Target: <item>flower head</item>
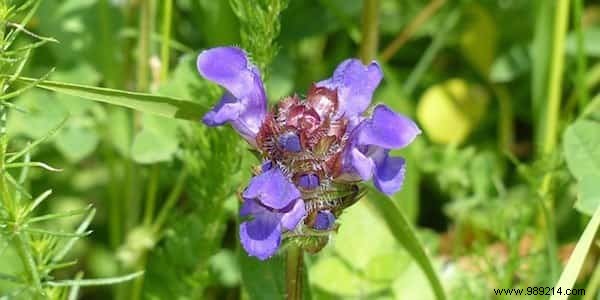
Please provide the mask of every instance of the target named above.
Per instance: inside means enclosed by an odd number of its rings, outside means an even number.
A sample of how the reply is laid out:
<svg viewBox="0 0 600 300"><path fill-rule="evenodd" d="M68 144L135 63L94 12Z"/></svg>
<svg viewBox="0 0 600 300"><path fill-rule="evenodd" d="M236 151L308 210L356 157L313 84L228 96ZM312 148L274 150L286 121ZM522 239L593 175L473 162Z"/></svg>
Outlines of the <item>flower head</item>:
<svg viewBox="0 0 600 300"><path fill-rule="evenodd" d="M306 245L306 249L319 250L327 241L320 232L326 233L335 230L335 220L345 208L353 204L364 194L361 182L371 180L379 191L391 195L401 188L406 167L404 158L390 156L390 150L406 147L421 132L412 120L394 112L385 105L376 105L370 118L363 115L371 103L372 96L383 76L380 66L375 61L365 66L357 59L347 59L339 65L331 78L316 83L309 90L304 99L296 95L284 98L269 111L260 74L242 49L232 47L222 47L205 50L198 56L198 68L201 75L225 88L225 92L219 103L203 117L203 122L210 126L218 126L228 122L262 155L266 162L242 194L243 202L240 215L249 219L240 225L240 237L243 247L248 253L261 259L266 259L276 253L285 235L302 244L302 237L317 237L318 245Z"/></svg>

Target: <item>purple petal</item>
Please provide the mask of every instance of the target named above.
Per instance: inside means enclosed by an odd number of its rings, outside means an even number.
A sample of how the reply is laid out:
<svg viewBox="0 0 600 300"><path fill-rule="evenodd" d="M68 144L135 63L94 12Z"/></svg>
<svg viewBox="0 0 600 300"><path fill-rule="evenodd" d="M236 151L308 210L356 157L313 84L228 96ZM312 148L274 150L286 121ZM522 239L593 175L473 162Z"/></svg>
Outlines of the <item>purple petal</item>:
<svg viewBox="0 0 600 300"><path fill-rule="evenodd" d="M335 222L335 216L329 211L319 211L317 214L315 222L313 226L315 229L320 230L326 230L331 229Z"/></svg>
<svg viewBox="0 0 600 300"><path fill-rule="evenodd" d="M244 199L255 199L267 207L274 209L281 209L289 205L293 201L301 197L300 191L288 180L280 169L275 167L252 178L247 188L242 195Z"/></svg>
<svg viewBox="0 0 600 300"><path fill-rule="evenodd" d="M261 212L257 212L253 214L254 218L253 220L245 222L240 225L240 239L243 247L249 255L254 256L262 260L265 260L275 254L280 245L281 241L280 214L270 212L263 208ZM255 205L250 210L260 210L260 205Z"/></svg>
<svg viewBox="0 0 600 300"><path fill-rule="evenodd" d="M238 118L243 108L242 103L230 93L225 93L217 105L211 110L204 115L203 120L204 123L209 126L219 126L229 121L234 120Z"/></svg>
<svg viewBox="0 0 600 300"><path fill-rule="evenodd" d="M390 157L386 151L384 158L375 162L376 165L373 180L375 187L384 194L391 195L395 193L401 189L404 180L406 168L405 160L400 157Z"/></svg>
<svg viewBox="0 0 600 300"><path fill-rule="evenodd" d="M361 179L366 181L372 178L374 168L374 164L371 158L365 156L358 148L353 148L350 152L346 159L347 164L350 169L361 177Z"/></svg>
<svg viewBox="0 0 600 300"><path fill-rule="evenodd" d="M300 152L302 149L300 142L300 140L297 134L293 132L288 132L279 136L278 141L279 145L285 150L289 152Z"/></svg>
<svg viewBox="0 0 600 300"><path fill-rule="evenodd" d="M374 91L377 87L383 77L383 73L378 63L374 61L367 66L363 65L361 61L356 59L348 59L341 63L336 69L332 77L317 83L316 85L338 90L339 111L347 117L352 118L363 113L369 105Z"/></svg>
<svg viewBox="0 0 600 300"><path fill-rule="evenodd" d="M290 230L294 230L298 224L306 215L305 205L303 199L298 199L293 205L289 211L282 213L281 224L285 229Z"/></svg>
<svg viewBox="0 0 600 300"><path fill-rule="evenodd" d="M244 51L234 47L218 47L201 52L197 60L198 71L203 77L220 85L228 91L223 97L218 105L205 115L203 119L208 126L217 126L229 121L242 136L252 143L265 117L267 108L265 92L259 71L255 66L250 63Z"/></svg>
<svg viewBox="0 0 600 300"><path fill-rule="evenodd" d="M404 147L411 143L421 131L411 119L396 113L384 105L378 105L375 108L371 119L364 120L357 130L357 144L362 145L375 145L387 149L395 149Z"/></svg>
<svg viewBox="0 0 600 300"><path fill-rule="evenodd" d="M302 174L298 179L298 185L306 189L313 189L319 186L320 182L319 178L317 175L313 174Z"/></svg>

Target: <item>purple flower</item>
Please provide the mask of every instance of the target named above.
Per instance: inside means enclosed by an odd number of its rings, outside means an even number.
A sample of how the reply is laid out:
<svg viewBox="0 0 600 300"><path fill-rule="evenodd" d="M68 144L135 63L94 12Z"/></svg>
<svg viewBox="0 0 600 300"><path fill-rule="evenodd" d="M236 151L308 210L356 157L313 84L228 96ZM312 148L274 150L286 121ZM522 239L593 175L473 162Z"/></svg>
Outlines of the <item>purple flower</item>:
<svg viewBox="0 0 600 300"><path fill-rule="evenodd" d="M405 167L405 159L398 157L389 157L389 151L393 149L400 149L411 143L421 131L413 121L408 118L394 112L385 105L377 105L370 119L363 120L352 132L343 159L343 167L345 172L358 176L365 181L372 179L377 189L388 195L395 194L401 187L404 179Z"/></svg>
<svg viewBox="0 0 600 300"><path fill-rule="evenodd" d="M240 213L241 217L251 217L250 221L243 222L240 226L240 239L245 250L251 255L264 260L275 254L280 245L283 230L294 230L306 214L305 207L300 192L286 177L278 167L274 167L251 179L249 185L242 195L244 201Z"/></svg>
<svg viewBox="0 0 600 300"><path fill-rule="evenodd" d="M378 63L374 61L367 66L363 65L361 61L356 59L347 59L340 64L336 69L332 77L328 79L318 82L316 85L320 87L326 87L333 90L337 90L338 94L339 104L338 113L346 117L352 119L364 112L370 104L372 96L375 90L383 77L382 71Z"/></svg>
<svg viewBox="0 0 600 300"><path fill-rule="evenodd" d="M294 96L284 98L268 112L266 96L260 74L242 49L231 47L220 47L204 51L198 56L197 65L201 76L222 86L226 90L219 103L203 117L204 123L212 127L229 123L259 152L264 161L259 175L253 177L242 195L243 201L240 215L248 219L240 224L240 240L247 253L262 260L269 258L278 251L285 231L292 232L290 239L298 239L299 244L306 245L306 250L319 251L329 240L319 233L315 239L300 240L316 231L331 231L338 216L364 194L360 186L361 181L372 180L378 190L390 196L402 187L406 167L404 158L389 156L391 150L406 147L421 132L414 122L382 105L376 106L370 118L363 115L371 103L373 94L384 76L377 61L364 66L358 59L347 59L337 67L332 77L314 84L309 90L305 98Z"/></svg>
<svg viewBox="0 0 600 300"><path fill-rule="evenodd" d="M204 123L209 126L218 126L228 122L251 144L255 146L255 138L265 117L267 109L267 101L259 70L254 65L250 63L246 54L243 50L233 47L218 47L201 52L197 60L197 67L201 75L207 79L221 85L226 91L217 105L203 117Z"/></svg>

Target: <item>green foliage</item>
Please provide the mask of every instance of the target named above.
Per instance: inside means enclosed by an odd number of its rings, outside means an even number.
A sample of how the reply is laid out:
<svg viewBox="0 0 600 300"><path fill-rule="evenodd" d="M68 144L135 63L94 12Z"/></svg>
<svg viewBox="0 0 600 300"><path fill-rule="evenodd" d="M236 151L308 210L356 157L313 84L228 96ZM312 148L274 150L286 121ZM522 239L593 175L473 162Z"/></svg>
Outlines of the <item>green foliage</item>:
<svg viewBox="0 0 600 300"><path fill-rule="evenodd" d="M566 129L564 135L564 151L568 166L571 172L579 182L579 198L576 204L576 208L585 214L592 215L600 205L600 188L597 183L600 178L600 146L600 123L588 120L579 120Z"/></svg>
<svg viewBox="0 0 600 300"><path fill-rule="evenodd" d="M278 19L281 13L288 5L288 0L262 0L254 1L230 0L231 5L240 22L242 46L251 54L252 59L263 73L263 78L269 78L269 65L273 60L278 51L278 47L275 42L275 38L279 35L280 29L280 24Z"/></svg>
<svg viewBox="0 0 600 300"><path fill-rule="evenodd" d="M0 299L282 299L285 293L284 250L266 263L247 256L238 243L238 198L258 162L231 127L209 128L198 122L222 94L221 88L198 77L194 54L209 47L241 44L262 72L270 100L306 91L313 82L326 78L340 61L355 56L362 40L361 26L364 1L329 0L129 1L91 0L0 0ZM597 266L600 141L600 80L598 7L589 1L572 1L573 19L565 29L566 1L445 1L379 0L379 50L400 36L405 44L382 63L385 75L375 100L416 119L424 132L409 148L397 152L409 162L403 191L388 198L373 192L341 215L329 245L316 255L306 255L305 299L437 299L509 299L492 295L492 288L525 288L529 286L585 287L589 293L600 290L600 273ZM461 82L463 91L452 91L447 82ZM405 33L417 18L421 24ZM439 92L424 104L432 89ZM96 284L112 284L112 288L96 288ZM566 265L559 282L560 264Z"/></svg>

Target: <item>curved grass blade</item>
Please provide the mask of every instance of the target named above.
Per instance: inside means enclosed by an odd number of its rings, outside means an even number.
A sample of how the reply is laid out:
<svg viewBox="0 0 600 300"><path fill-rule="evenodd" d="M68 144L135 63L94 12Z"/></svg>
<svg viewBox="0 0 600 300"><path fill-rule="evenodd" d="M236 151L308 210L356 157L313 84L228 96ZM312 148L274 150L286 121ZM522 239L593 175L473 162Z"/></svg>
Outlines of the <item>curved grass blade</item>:
<svg viewBox="0 0 600 300"><path fill-rule="evenodd" d="M568 261L566 266L555 287L557 291L560 287L563 290L568 289L572 289L581 270L591 246L593 242L599 227L600 227L600 207L596 209L596 210L592 218L586 227L584 231ZM565 300L569 297L566 293L562 293L562 295L555 294L549 300Z"/></svg>
<svg viewBox="0 0 600 300"><path fill-rule="evenodd" d="M393 235L398 241L416 261L428 279L435 295L438 300L445 300L446 296L440 280L435 270L431 261L427 255L423 246L417 237L415 230L404 215L391 199L371 188L371 192L366 200L369 206L371 207L381 216Z"/></svg>
<svg viewBox="0 0 600 300"><path fill-rule="evenodd" d="M55 287L76 286L88 286L111 285L126 282L136 278L140 276L145 272L142 271L137 272L117 277L102 278L96 279L78 279L70 280L50 281L44 282L44 285L49 286Z"/></svg>
<svg viewBox="0 0 600 300"><path fill-rule="evenodd" d="M141 93L83 85L44 80L36 82L36 86L43 89L91 100L129 108L146 113L150 113L166 117L190 120L196 121L200 120L208 108L201 104L184 99L150 94L145 93ZM16 80L26 84L35 82L36 79L20 77Z"/></svg>

